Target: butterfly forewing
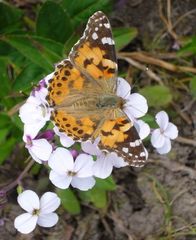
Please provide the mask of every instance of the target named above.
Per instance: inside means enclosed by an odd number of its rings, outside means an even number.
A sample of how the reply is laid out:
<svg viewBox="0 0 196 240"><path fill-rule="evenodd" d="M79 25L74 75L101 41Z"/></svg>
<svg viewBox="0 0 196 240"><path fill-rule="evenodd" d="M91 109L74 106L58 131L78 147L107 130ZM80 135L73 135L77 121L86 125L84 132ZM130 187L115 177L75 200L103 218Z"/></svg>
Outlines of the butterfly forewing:
<svg viewBox="0 0 196 240"><path fill-rule="evenodd" d="M98 11L94 15L90 17L83 35L81 39L75 44L70 53L69 57L71 61L81 72L94 81L97 81L104 91L115 93L116 89L117 67L117 63L115 49L114 41L112 36L111 27L109 21L106 16L102 12Z"/></svg>

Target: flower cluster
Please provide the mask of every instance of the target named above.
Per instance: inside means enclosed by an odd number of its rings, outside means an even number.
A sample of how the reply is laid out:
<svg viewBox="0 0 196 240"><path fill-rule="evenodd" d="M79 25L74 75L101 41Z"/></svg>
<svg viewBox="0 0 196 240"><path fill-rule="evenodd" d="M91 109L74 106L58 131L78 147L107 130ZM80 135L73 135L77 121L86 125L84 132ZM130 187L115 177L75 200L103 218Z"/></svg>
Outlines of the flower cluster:
<svg viewBox="0 0 196 240"><path fill-rule="evenodd" d="M53 76L53 73L41 80L37 88L35 88L26 102L20 109L19 115L24 125L24 134L23 138L25 145L31 156L38 164L47 163L50 169L49 178L52 183L58 188L65 189L70 186L85 191L92 188L95 184L95 177L104 179L111 175L113 168L117 168L124 167L128 165L125 161L114 152L106 152L99 149L98 144L99 139L96 139L93 143L89 140L80 144L81 150L76 150L77 143L65 133L60 132L57 127L50 128L48 124L52 110L46 101L48 80ZM176 126L169 122L167 113L162 111L157 114L155 118L159 128L151 130L148 124L139 118L143 117L148 112L148 107L146 99L141 95L137 93L131 93L131 86L123 79L118 77L117 86L117 90L116 95L124 99L123 110L127 116L133 123L139 135L142 140L151 134L151 143L160 154L168 153L171 148L171 143L170 139L175 139L178 134ZM52 226L57 222L58 218L53 211L58 207L59 203L57 196L53 193L45 193L39 200L36 194L29 190L19 194L18 201L22 208L28 212L16 218L15 222L15 226L20 232L25 233L31 232L35 228L36 224L47 227ZM25 204L27 198L32 200L30 205ZM51 208L50 200L56 203ZM48 208L43 205L47 204Z"/></svg>

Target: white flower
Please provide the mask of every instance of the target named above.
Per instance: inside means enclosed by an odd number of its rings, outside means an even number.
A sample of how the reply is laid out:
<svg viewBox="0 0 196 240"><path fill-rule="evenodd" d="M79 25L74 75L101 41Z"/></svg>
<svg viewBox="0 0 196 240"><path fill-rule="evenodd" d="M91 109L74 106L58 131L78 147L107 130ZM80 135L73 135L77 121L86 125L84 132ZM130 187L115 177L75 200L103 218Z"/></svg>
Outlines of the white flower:
<svg viewBox="0 0 196 240"><path fill-rule="evenodd" d="M52 145L45 139L44 138L40 139L32 139L31 136L27 135L24 135L23 139L26 144L25 146L28 150L30 154L35 161L39 163L42 163L42 161L48 161L49 158L52 152Z"/></svg>
<svg viewBox="0 0 196 240"><path fill-rule="evenodd" d="M41 80L40 81L38 85L38 87L34 88L33 92L32 90L32 95L38 99L38 100L44 104L48 104L47 103L46 97L48 93L47 84L48 86L48 81L53 77L54 73L53 71L52 73L48 75Z"/></svg>
<svg viewBox="0 0 196 240"><path fill-rule="evenodd" d="M92 156L90 156L86 154L82 154L78 155L75 161L74 160L72 155L67 149L59 147L52 154L50 158L48 163L51 169L51 171L49 177L52 183L56 186L62 189L64 189L68 188L70 184L74 187L79 189L85 191L92 188L95 184L95 179L91 176L93 175L92 170L92 169L94 162Z"/></svg>
<svg viewBox="0 0 196 240"><path fill-rule="evenodd" d="M45 124L50 118L50 110L47 105L43 103L40 99L33 96L30 96L27 100L25 104L20 108L19 113L21 120L24 124L24 132L26 135L30 135L33 137L35 137L38 133L39 131Z"/></svg>
<svg viewBox="0 0 196 240"><path fill-rule="evenodd" d="M171 149L171 143L170 139L175 139L178 135L178 130L176 126L173 123L169 122L169 119L167 113L164 111L159 111L161 112L157 113L155 117L156 121L160 128L156 129L152 132L151 141L152 144L160 154L164 154L169 152Z"/></svg>
<svg viewBox="0 0 196 240"><path fill-rule="evenodd" d="M89 140L85 142L83 142L81 143L81 147L83 151L89 154L94 155L97 157L93 167L93 175L99 178L105 179L106 178L111 175L114 166L115 167L120 168L128 165L123 159L123 158L116 156L118 155L114 152L108 152L102 151L98 148L96 140L94 144L90 141Z"/></svg>
<svg viewBox="0 0 196 240"><path fill-rule="evenodd" d="M125 101L125 103L123 107L124 112L125 112L131 121L136 121L134 120L143 116L147 113L148 109L147 101L141 94L135 93L131 94L131 88L127 81L122 78L118 78L117 91L117 96L122 97Z"/></svg>
<svg viewBox="0 0 196 240"><path fill-rule="evenodd" d="M27 234L31 232L35 229L37 223L39 226L46 227L50 227L54 226L57 222L58 220L58 216L54 211L58 208L60 204L60 200L55 193L51 192L47 192L39 199L38 195L34 192L30 190L26 190L19 195L17 199L18 203L27 213L24 213L15 218L14 224L15 228L20 232L24 234Z"/></svg>
<svg viewBox="0 0 196 240"><path fill-rule="evenodd" d="M139 136L142 140L146 138L150 133L150 129L149 125L142 120L138 120L134 122L134 125L139 135Z"/></svg>
<svg viewBox="0 0 196 240"><path fill-rule="evenodd" d="M68 147L72 146L75 142L72 138L68 136L64 133L61 132L57 129L59 128L55 126L53 129L56 135L58 135L60 139L60 142L63 146L68 148Z"/></svg>

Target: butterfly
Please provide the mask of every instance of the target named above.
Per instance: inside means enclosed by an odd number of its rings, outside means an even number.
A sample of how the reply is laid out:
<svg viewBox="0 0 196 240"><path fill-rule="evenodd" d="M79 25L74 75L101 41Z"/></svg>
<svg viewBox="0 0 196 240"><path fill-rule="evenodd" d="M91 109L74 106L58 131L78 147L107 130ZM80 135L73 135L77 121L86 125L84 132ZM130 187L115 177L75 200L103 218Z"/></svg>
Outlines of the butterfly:
<svg viewBox="0 0 196 240"><path fill-rule="evenodd" d="M98 11L90 17L83 35L73 47L67 59L64 60L57 64L55 70L53 77L49 80L47 101L52 110L52 115L51 119L61 132L63 132L77 141L85 141L89 140L94 141L99 138L99 148L106 151L115 152L132 166L142 167L146 160L146 153L142 142L132 122L123 111L124 99L116 95L118 80L118 69L115 48L115 44L112 35L111 26L109 20L103 12Z"/></svg>

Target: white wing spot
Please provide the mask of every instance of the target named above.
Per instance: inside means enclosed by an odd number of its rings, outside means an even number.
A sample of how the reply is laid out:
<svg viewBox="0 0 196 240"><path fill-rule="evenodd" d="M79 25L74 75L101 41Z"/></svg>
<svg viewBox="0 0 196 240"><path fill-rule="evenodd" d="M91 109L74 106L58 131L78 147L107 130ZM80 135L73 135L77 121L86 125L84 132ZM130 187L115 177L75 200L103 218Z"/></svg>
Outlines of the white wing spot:
<svg viewBox="0 0 196 240"><path fill-rule="evenodd" d="M99 39L98 38L98 37L97 33L94 32L92 35L93 40Z"/></svg>
<svg viewBox="0 0 196 240"><path fill-rule="evenodd" d="M140 141L138 140L135 141L135 146L139 146L140 145Z"/></svg>
<svg viewBox="0 0 196 240"><path fill-rule="evenodd" d="M136 147L135 142L130 142L130 147L135 147L135 145Z"/></svg>
<svg viewBox="0 0 196 240"><path fill-rule="evenodd" d="M145 152L141 152L140 155L140 157L142 157L146 156Z"/></svg>
<svg viewBox="0 0 196 240"><path fill-rule="evenodd" d="M108 23L104 23L104 26L109 29L110 28L110 24Z"/></svg>
<svg viewBox="0 0 196 240"><path fill-rule="evenodd" d="M103 44L115 45L114 44L114 43L113 39L112 39L108 37L103 37L101 40Z"/></svg>
<svg viewBox="0 0 196 240"><path fill-rule="evenodd" d="M98 31L98 27L97 28L96 26L95 31Z"/></svg>
<svg viewBox="0 0 196 240"><path fill-rule="evenodd" d="M102 24L100 22L99 27L102 27Z"/></svg>
<svg viewBox="0 0 196 240"><path fill-rule="evenodd" d="M126 153L128 153L129 149L128 151L128 148L124 148L126 147L122 148L122 151Z"/></svg>

